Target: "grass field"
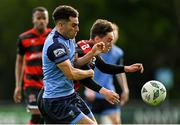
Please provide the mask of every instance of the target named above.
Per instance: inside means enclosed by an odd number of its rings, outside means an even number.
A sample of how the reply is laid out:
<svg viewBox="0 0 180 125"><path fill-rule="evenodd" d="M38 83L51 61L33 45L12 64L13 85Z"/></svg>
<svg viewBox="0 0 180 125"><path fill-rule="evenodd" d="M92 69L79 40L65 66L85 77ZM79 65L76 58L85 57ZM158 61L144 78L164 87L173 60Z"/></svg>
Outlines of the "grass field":
<svg viewBox="0 0 180 125"><path fill-rule="evenodd" d="M26 124L28 121L30 117L30 114L26 112L25 106L23 105L18 105L6 104L2 104L4 105L0 105L0 124Z"/></svg>

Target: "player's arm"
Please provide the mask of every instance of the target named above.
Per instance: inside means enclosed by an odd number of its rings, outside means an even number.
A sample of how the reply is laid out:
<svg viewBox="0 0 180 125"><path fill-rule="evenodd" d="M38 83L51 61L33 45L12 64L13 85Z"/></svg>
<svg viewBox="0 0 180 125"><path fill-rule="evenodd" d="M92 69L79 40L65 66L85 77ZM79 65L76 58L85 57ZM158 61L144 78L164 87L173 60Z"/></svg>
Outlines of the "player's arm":
<svg viewBox="0 0 180 125"><path fill-rule="evenodd" d="M83 70L75 68L71 65L71 63L69 59L66 60L58 64L57 65L62 72L63 70L63 72L68 79L73 80L79 80L89 77L93 77L94 75L94 71L92 69L88 70Z"/></svg>
<svg viewBox="0 0 180 125"><path fill-rule="evenodd" d="M120 95L121 99L120 97L121 101L120 104L123 106L129 99L129 90L127 81L126 74L124 73L119 73L121 74L117 74L116 76L118 83L120 86L122 90L121 97Z"/></svg>
<svg viewBox="0 0 180 125"><path fill-rule="evenodd" d="M24 48L20 39L18 39L17 46L17 54L16 58L15 71L15 84L14 97L13 97L15 102L17 103L21 101L21 95L22 87L21 89L22 85L21 86L23 77L24 69L24 56L23 56L25 52Z"/></svg>
<svg viewBox="0 0 180 125"><path fill-rule="evenodd" d="M109 103L114 104L118 103L120 102L119 97L119 95L113 91L110 90L103 87L98 84L91 78L88 78L80 80L80 84L82 84L88 88L94 91L100 93L103 97L104 95L104 97Z"/></svg>
<svg viewBox="0 0 180 125"><path fill-rule="evenodd" d="M22 97L21 93L22 89L22 84L21 86L23 77L24 70L23 66L24 67L23 58L24 57L18 54L17 55L16 59L15 72L15 77L16 81L15 85L14 96L13 97L15 102L17 103L21 102Z"/></svg>
<svg viewBox="0 0 180 125"><path fill-rule="evenodd" d="M91 59L99 54L104 51L105 47L104 43L102 42L95 44L91 50L86 54L84 56L80 57L75 60L75 65L76 67L80 67L88 63ZM87 43L86 45L88 45Z"/></svg>
<svg viewBox="0 0 180 125"><path fill-rule="evenodd" d="M24 61L23 58L23 56L22 56L18 54L17 54L16 58L15 71L16 86L17 87L21 87L23 73L24 62L23 64Z"/></svg>
<svg viewBox="0 0 180 125"><path fill-rule="evenodd" d="M105 62L100 56L96 56L96 60L95 64L96 62L96 67L101 71L108 74L115 74L127 72L135 72L140 70L141 73L144 71L143 66L141 63L136 63L129 66L117 65L105 63Z"/></svg>
<svg viewBox="0 0 180 125"><path fill-rule="evenodd" d="M119 65L109 64L104 61L100 56L96 56L96 59L95 64L98 69L102 72L109 74L116 74L125 72L124 67L123 65Z"/></svg>
<svg viewBox="0 0 180 125"><path fill-rule="evenodd" d="M102 87L103 86L101 86L95 81L90 77L86 78L81 80L79 80L80 84L82 84L87 87L94 91L99 93L99 92ZM84 70L91 69L88 65L83 65L85 66L82 67L80 68Z"/></svg>
<svg viewBox="0 0 180 125"><path fill-rule="evenodd" d="M119 99L119 95L116 93L101 86L94 80L91 78L89 77L81 80L79 80L80 84L82 84L88 88L94 91L99 93L104 96L107 101L112 104L115 104L120 102ZM86 65L81 68L83 69L91 69L87 66L89 65Z"/></svg>
<svg viewBox="0 0 180 125"><path fill-rule="evenodd" d="M101 86L94 80L90 77L86 78L81 80L79 80L80 84L82 84L87 87L94 91L99 93L102 87L103 86ZM84 66L80 68L84 70L92 69L87 65L84 65Z"/></svg>
<svg viewBox="0 0 180 125"><path fill-rule="evenodd" d="M120 96L121 98L120 97L121 101L120 103L122 107L128 100L129 98L129 90L127 81L126 74L124 73L119 73L121 74L116 74L117 81L119 85L120 86L122 91ZM120 56L120 57L117 63L117 64L121 65L119 64L123 64L123 58L120 58L123 56Z"/></svg>
<svg viewBox="0 0 180 125"><path fill-rule="evenodd" d="M48 47L47 51L47 55L50 60L56 64L58 68L62 71L67 78L71 80L78 80L89 77L93 77L94 75L94 71L92 70L84 70L78 69L73 67L69 59L70 54L68 48L64 45L60 43L56 42L54 43Z"/></svg>

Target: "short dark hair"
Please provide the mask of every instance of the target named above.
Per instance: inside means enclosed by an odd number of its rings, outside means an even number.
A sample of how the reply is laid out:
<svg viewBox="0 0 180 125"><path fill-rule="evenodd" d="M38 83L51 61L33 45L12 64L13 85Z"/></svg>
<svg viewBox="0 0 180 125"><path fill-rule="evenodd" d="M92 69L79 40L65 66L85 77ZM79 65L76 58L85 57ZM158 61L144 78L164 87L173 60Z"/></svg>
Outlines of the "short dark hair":
<svg viewBox="0 0 180 125"><path fill-rule="evenodd" d="M97 36L102 37L103 37L108 34L108 33L113 31L113 26L111 22L103 19L99 19L97 20L96 20L91 28L90 33L90 38L92 39Z"/></svg>
<svg viewBox="0 0 180 125"><path fill-rule="evenodd" d="M32 15L37 11L44 12L45 11L49 12L48 11L45 7L37 7L32 10Z"/></svg>
<svg viewBox="0 0 180 125"><path fill-rule="evenodd" d="M53 15L53 19L56 24L58 22L56 21L63 20L69 20L70 15L72 17L78 17L79 15L78 11L72 7L70 6L65 5L61 5L59 6L54 10Z"/></svg>

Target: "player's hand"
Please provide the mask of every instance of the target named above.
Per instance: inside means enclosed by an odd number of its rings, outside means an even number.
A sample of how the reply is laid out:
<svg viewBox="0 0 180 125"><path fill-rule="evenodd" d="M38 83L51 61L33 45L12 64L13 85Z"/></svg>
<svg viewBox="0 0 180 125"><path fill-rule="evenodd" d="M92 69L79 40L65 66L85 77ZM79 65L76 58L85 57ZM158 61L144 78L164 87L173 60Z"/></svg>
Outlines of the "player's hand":
<svg viewBox="0 0 180 125"><path fill-rule="evenodd" d="M136 63L134 64L133 64L129 66L124 66L125 73L126 72L132 72L141 71L139 72L143 73L144 69L142 64L140 63Z"/></svg>
<svg viewBox="0 0 180 125"><path fill-rule="evenodd" d="M122 91L120 101L120 105L122 106L126 104L129 99L129 91Z"/></svg>
<svg viewBox="0 0 180 125"><path fill-rule="evenodd" d="M86 99L89 101L94 101L95 99L95 92L88 88L86 88L85 93Z"/></svg>
<svg viewBox="0 0 180 125"><path fill-rule="evenodd" d="M102 87L99 92L101 94L102 94L109 103L114 104L120 103L120 100L119 97L120 99L119 95L111 90L105 89L107 88Z"/></svg>
<svg viewBox="0 0 180 125"><path fill-rule="evenodd" d="M13 96L15 103L20 103L22 98L21 91L22 91L21 87L16 87L14 93L14 98Z"/></svg>
<svg viewBox="0 0 180 125"><path fill-rule="evenodd" d="M105 53L109 51L112 47L112 43L110 42L106 42L105 45L105 50L104 48L103 53Z"/></svg>
<svg viewBox="0 0 180 125"><path fill-rule="evenodd" d="M91 69L89 69L88 72L88 76L92 78L94 77L94 71Z"/></svg>
<svg viewBox="0 0 180 125"><path fill-rule="evenodd" d="M105 51L105 44L102 42L101 42L94 44L94 45L91 51L92 51L93 55L96 56Z"/></svg>

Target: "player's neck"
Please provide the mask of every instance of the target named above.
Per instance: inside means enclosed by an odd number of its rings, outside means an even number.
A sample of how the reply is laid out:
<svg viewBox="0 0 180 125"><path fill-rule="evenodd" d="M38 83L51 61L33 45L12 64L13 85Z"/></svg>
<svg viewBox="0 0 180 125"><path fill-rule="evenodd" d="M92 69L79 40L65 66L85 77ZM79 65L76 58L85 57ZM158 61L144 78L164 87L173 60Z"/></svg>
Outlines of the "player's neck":
<svg viewBox="0 0 180 125"><path fill-rule="evenodd" d="M34 28L38 34L43 34L45 31L45 29L40 29Z"/></svg>

